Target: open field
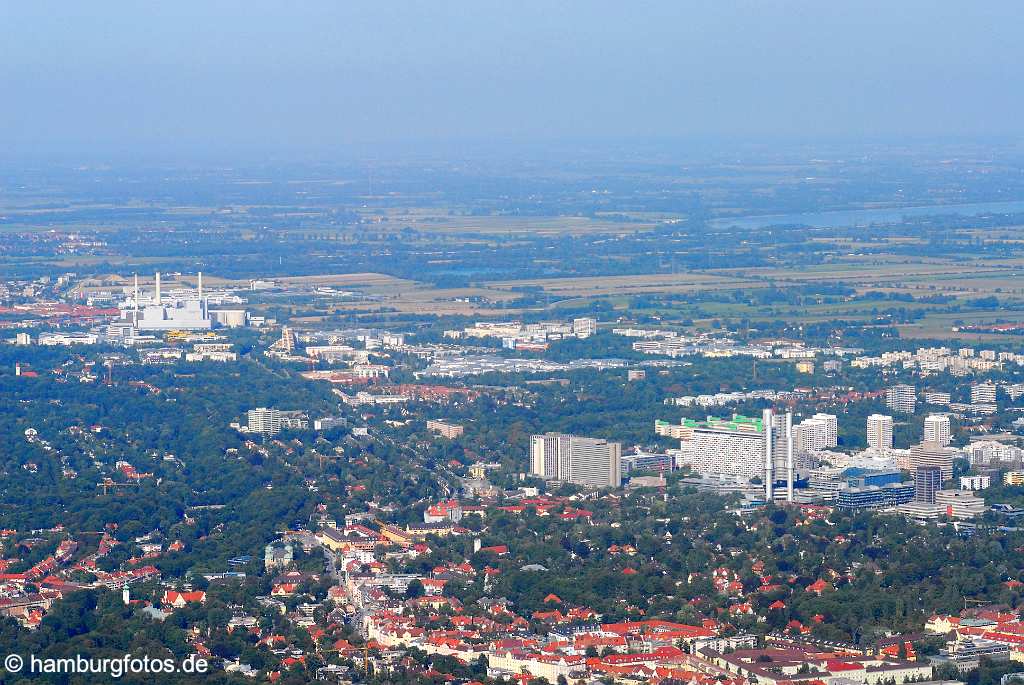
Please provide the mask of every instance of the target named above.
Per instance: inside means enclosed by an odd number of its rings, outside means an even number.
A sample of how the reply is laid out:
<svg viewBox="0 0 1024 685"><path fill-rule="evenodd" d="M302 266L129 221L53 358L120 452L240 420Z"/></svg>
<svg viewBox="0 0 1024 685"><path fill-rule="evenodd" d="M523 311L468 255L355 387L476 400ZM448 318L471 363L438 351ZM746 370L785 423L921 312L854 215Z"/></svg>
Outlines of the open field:
<svg viewBox="0 0 1024 685"><path fill-rule="evenodd" d="M424 208L423 209L363 210L358 213L367 223L363 230L390 232L398 232L407 228L426 233L476 234L502 236L520 235L547 236L593 234L643 231L653 229L657 224L656 220L635 222L612 219L607 220L573 216L550 217L496 216L468 216L444 213L436 209Z"/></svg>
<svg viewBox="0 0 1024 685"><path fill-rule="evenodd" d="M361 299L354 301L343 297L333 301L329 294L315 296L321 305L333 310L353 312L370 312L384 309L400 313L449 315L513 315L519 311L502 308L501 303L509 302L519 297L516 293L503 290L472 287L458 288L437 288L427 284L378 273L353 273L287 277L273 279L282 286L308 292L319 287L330 287L357 293ZM134 282L131 276L111 275L102 279L87 279L76 285L76 289L86 293L129 287ZM163 274L162 284L166 291L179 287L197 287L197 277L193 274L179 276ZM246 289L250 282L223 278L204 272L204 286ZM155 282L154 274L140 274L140 288L153 289ZM309 310L309 315L303 318L313 321L318 318L316 305L311 304L307 307L296 307L297 311Z"/></svg>
<svg viewBox="0 0 1024 685"><path fill-rule="evenodd" d="M538 279L488 282L487 286L492 289L538 288L555 296L570 297L604 296L651 293L690 292L705 290L733 289L758 285L747 280L697 272L689 272L681 274L645 274L622 276Z"/></svg>
<svg viewBox="0 0 1024 685"><path fill-rule="evenodd" d="M1010 343L1017 342L1024 344L1024 339L1020 336L962 331L953 332L952 328L959 322L963 324L974 324L993 323L997 321L1024 321L1024 308L994 312L960 312L956 313L934 312L927 314L921 321L910 324L901 324L897 326L903 338L944 338L969 341Z"/></svg>
<svg viewBox="0 0 1024 685"><path fill-rule="evenodd" d="M799 282L822 281L840 282L852 284L876 280L883 280L935 278L977 273L981 270L992 273L1001 273L1007 268L983 263L961 263L949 261L926 263L919 261L899 263L849 263L844 260L825 264L787 268L770 267L766 268L731 269L715 270L708 273L725 274L761 280Z"/></svg>

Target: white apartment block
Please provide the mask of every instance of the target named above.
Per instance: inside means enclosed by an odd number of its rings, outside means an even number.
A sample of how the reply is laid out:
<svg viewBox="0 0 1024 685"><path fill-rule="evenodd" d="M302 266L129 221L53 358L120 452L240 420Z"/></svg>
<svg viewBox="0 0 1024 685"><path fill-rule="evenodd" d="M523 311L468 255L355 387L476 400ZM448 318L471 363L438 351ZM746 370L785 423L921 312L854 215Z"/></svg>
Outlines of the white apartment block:
<svg viewBox="0 0 1024 685"><path fill-rule="evenodd" d="M250 432L259 433L267 435L274 435L280 432L282 427L282 412L276 409L262 408L251 409L247 411L247 425Z"/></svg>
<svg viewBox="0 0 1024 685"><path fill-rule="evenodd" d="M941 446L948 446L951 442L951 425L949 416L940 414L932 414L925 418L923 440L925 442L937 444Z"/></svg>
<svg viewBox="0 0 1024 685"><path fill-rule="evenodd" d="M987 475L979 475L975 476L960 476L960 489L973 491L987 489L991 484L991 477Z"/></svg>
<svg viewBox="0 0 1024 685"><path fill-rule="evenodd" d="M811 418L825 422L827 437L825 448L837 447L838 443L838 418L834 415L821 413L817 413Z"/></svg>
<svg viewBox="0 0 1024 685"><path fill-rule="evenodd" d="M867 439L867 443L870 448L879 449L891 449L893 446L893 419L890 415L874 414L868 417L866 423Z"/></svg>
<svg viewBox="0 0 1024 685"><path fill-rule="evenodd" d="M984 441L974 441L964 448L967 458L972 466L987 466L992 465L1009 466L1013 468L1019 468L1024 462L1024 449L997 441L986 440Z"/></svg>
<svg viewBox="0 0 1024 685"><path fill-rule="evenodd" d="M925 403L930 404L944 406L948 406L952 400L949 392L931 391L924 394L924 399Z"/></svg>
<svg viewBox="0 0 1024 685"><path fill-rule="evenodd" d="M454 439L460 437L464 432L464 428L462 425L454 424L438 420L427 420L426 425L427 430L437 434L448 439Z"/></svg>
<svg viewBox="0 0 1024 685"><path fill-rule="evenodd" d="M821 451L837 446L837 439L838 421L836 416L818 413L793 427L794 449L801 451Z"/></svg>
<svg viewBox="0 0 1024 685"><path fill-rule="evenodd" d="M692 437L693 449L692 466L697 473L709 475L733 475L747 478L764 477L765 471L765 437L763 431L743 428L733 429L722 427L696 428Z"/></svg>
<svg viewBox="0 0 1024 685"><path fill-rule="evenodd" d="M694 426L685 423L675 424L662 420L655 420L655 434L666 437L682 440L690 440L693 434Z"/></svg>
<svg viewBox="0 0 1024 685"><path fill-rule="evenodd" d="M971 404L977 405L980 404L996 404L996 385L992 383L982 383L971 386Z"/></svg>
<svg viewBox="0 0 1024 685"><path fill-rule="evenodd" d="M915 386L903 384L899 384L888 388L886 392L886 405L892 410L896 412L912 414L916 408L916 391Z"/></svg>
<svg viewBox="0 0 1024 685"><path fill-rule="evenodd" d="M582 317L573 319L572 327L572 331L575 336L579 338L586 338L597 333L597 320L589 317Z"/></svg>
<svg viewBox="0 0 1024 685"><path fill-rule="evenodd" d="M877 357L861 356L855 358L850 364L855 368L865 368L876 366L915 369L922 372L949 372L955 375L966 375L972 373L985 372L1001 368L1005 362L1024 365L1024 355L983 349L978 355L955 352L945 346L936 348L919 348L915 352L903 351L886 352Z"/></svg>
<svg viewBox="0 0 1024 685"><path fill-rule="evenodd" d="M818 451L826 449L828 438L828 427L826 422L814 418L810 418L803 421L793 427L794 449L801 451Z"/></svg>
<svg viewBox="0 0 1024 685"><path fill-rule="evenodd" d="M591 487L621 487L621 444L600 439L553 433L531 436L531 473L546 480L556 480Z"/></svg>

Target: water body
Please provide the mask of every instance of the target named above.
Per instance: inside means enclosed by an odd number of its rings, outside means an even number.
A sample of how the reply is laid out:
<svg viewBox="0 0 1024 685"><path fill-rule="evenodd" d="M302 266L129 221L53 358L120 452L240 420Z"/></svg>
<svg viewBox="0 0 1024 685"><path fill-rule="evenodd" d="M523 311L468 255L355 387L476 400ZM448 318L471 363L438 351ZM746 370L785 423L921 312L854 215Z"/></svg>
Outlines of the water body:
<svg viewBox="0 0 1024 685"><path fill-rule="evenodd" d="M804 225L818 228L864 226L873 224L898 222L907 217L919 217L941 215L973 216L987 214L1024 213L1024 200L1016 201L921 206L898 208L847 210L724 218L715 219L710 222L714 227L723 228L733 226L749 229L756 229L776 225Z"/></svg>

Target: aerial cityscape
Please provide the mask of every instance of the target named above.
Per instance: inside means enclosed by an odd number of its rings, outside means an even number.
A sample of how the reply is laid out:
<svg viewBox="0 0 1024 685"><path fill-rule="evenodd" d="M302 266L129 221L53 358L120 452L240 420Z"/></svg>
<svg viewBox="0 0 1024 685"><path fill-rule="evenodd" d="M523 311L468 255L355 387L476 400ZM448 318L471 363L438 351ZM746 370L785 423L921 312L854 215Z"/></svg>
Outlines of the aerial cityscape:
<svg viewBox="0 0 1024 685"><path fill-rule="evenodd" d="M340 685L1004 685L1024 682L1024 363L1024 133L1020 84L1022 8L794 2L791 7L657 2L645 7L394 3L357 7L317 0L288 7L258 3L185 3L178 9L100 3L91 10L12 6L0 159L0 683L336 683ZM761 99L736 117L737 88ZM756 62L777 93L746 74Z"/></svg>

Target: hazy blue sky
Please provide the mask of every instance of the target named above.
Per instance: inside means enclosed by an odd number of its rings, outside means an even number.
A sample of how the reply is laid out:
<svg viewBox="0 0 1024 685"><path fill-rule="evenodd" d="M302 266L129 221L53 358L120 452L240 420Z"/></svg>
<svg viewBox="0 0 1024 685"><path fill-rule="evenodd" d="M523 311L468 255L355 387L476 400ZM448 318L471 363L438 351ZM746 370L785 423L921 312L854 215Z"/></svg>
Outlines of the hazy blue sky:
<svg viewBox="0 0 1024 685"><path fill-rule="evenodd" d="M539 0L388 2L381 0L178 0L163 2L0 0L0 148L11 153L34 149L127 147L307 150L341 145L470 139L536 140L653 137L700 138L1019 136L1023 133L1024 5L1020 0L965 2L926 0L849 1L809 0L616 2Z"/></svg>

